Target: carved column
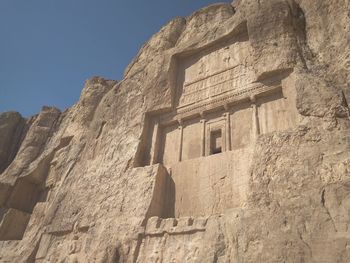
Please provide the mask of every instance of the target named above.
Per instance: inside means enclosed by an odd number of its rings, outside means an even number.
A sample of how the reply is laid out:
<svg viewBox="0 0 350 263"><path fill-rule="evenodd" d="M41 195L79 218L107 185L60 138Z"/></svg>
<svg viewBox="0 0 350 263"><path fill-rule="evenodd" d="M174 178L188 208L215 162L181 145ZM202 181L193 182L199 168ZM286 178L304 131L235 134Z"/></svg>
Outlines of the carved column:
<svg viewBox="0 0 350 263"><path fill-rule="evenodd" d="M159 153L159 145L160 135L159 120L155 121L153 133L152 140L152 149L153 153L151 157L151 164L155 164L158 163L159 156L158 151Z"/></svg>
<svg viewBox="0 0 350 263"><path fill-rule="evenodd" d="M183 144L183 125L181 120L179 120L179 126L178 128L180 132L179 141L179 157L178 159L180 163L182 160L182 150L183 146L182 148Z"/></svg>
<svg viewBox="0 0 350 263"><path fill-rule="evenodd" d="M206 121L205 119L201 119L200 122L202 125L202 130L201 145L201 155L202 157L205 156L205 135L206 125Z"/></svg>
<svg viewBox="0 0 350 263"><path fill-rule="evenodd" d="M251 96L250 98L253 111L253 128L252 126L253 130L253 134L255 140L260 133L259 120L258 113L258 109L256 101L256 97L255 96Z"/></svg>
<svg viewBox="0 0 350 263"><path fill-rule="evenodd" d="M231 113L228 112L224 113L225 121L226 122L225 129L225 151L231 151L231 135L230 114Z"/></svg>

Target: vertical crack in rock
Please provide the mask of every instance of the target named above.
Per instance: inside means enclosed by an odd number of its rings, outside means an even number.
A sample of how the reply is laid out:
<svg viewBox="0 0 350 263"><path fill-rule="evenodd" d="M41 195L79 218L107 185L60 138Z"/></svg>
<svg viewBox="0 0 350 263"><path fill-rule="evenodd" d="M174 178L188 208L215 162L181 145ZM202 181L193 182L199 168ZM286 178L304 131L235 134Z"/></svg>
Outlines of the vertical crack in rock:
<svg viewBox="0 0 350 263"><path fill-rule="evenodd" d="M326 199L325 197L326 193L326 189L323 189L321 195L321 203L326 212L328 217L331 222L333 227L334 227L334 231L337 232L337 228L334 220L326 204Z"/></svg>
<svg viewBox="0 0 350 263"><path fill-rule="evenodd" d="M96 137L97 140L101 135L103 130L103 129L106 124L106 121L102 121L102 123L101 123L99 131Z"/></svg>

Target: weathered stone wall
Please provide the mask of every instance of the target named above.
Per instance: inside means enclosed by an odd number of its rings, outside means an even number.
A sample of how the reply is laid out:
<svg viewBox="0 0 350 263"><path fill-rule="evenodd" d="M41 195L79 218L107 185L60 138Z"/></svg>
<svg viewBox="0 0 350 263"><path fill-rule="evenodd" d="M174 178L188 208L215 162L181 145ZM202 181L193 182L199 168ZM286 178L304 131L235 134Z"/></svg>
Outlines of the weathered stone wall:
<svg viewBox="0 0 350 263"><path fill-rule="evenodd" d="M0 119L0 145L4 145L0 150L5 159L1 159L0 198L0 262L209 262L255 263L260 262L319 262L323 263L348 262L350 257L349 242L350 127L348 103L350 86L349 61L350 48L349 41L349 2L345 0L242 0L232 4L218 4L201 9L189 17L173 19L148 41L126 69L124 79L118 82L95 77L87 81L78 103L63 113L46 106L41 113L24 123L22 117ZM229 114L223 119L233 127L220 129L224 135L230 134L231 149L221 140L223 152L209 157L210 140L202 139L203 123L197 121L223 111ZM180 95L190 91L193 80L210 93L212 83L235 98L229 101L223 93L212 93L221 100L193 95L204 103L190 109L183 102L195 102L191 95L184 99ZM224 80L231 81L230 76L222 72L227 61L229 73L234 61L239 66L242 81L231 86L240 89L247 83L254 88L238 95L211 76L217 74ZM179 145L178 126L191 121L197 128L188 131L184 126L185 160L175 152ZM22 130L21 135L5 135L15 129ZM163 144L170 147L161 158ZM165 142L161 134L172 134ZM12 144L2 144L5 136ZM198 147L197 138L205 148ZM191 172L200 173L197 179ZM191 141L195 141L192 151Z"/></svg>

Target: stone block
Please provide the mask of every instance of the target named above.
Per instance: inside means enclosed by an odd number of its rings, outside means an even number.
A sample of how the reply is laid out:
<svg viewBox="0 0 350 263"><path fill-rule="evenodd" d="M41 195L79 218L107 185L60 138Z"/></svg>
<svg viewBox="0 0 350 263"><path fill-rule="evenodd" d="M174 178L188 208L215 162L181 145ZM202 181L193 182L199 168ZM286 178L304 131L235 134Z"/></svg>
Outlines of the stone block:
<svg viewBox="0 0 350 263"><path fill-rule="evenodd" d="M160 228L161 230L169 233L173 231L174 227L175 229L178 223L177 219L173 218L167 218L162 220Z"/></svg>
<svg viewBox="0 0 350 263"><path fill-rule="evenodd" d="M38 250L36 254L36 260L44 259L47 254L48 251L50 246L51 236L50 234L43 234L41 238Z"/></svg>
<svg viewBox="0 0 350 263"><path fill-rule="evenodd" d="M193 226L198 229L205 229L208 219L209 218L203 217L199 217L201 218L195 218L194 221Z"/></svg>
<svg viewBox="0 0 350 263"><path fill-rule="evenodd" d="M155 216L148 219L146 226L146 233L149 234L159 233L160 229L161 221L162 221L160 217Z"/></svg>
<svg viewBox="0 0 350 263"><path fill-rule="evenodd" d="M10 208L7 211L4 215L2 220L0 224L0 240L18 240L22 239L28 223L30 219L31 214L15 209Z"/></svg>

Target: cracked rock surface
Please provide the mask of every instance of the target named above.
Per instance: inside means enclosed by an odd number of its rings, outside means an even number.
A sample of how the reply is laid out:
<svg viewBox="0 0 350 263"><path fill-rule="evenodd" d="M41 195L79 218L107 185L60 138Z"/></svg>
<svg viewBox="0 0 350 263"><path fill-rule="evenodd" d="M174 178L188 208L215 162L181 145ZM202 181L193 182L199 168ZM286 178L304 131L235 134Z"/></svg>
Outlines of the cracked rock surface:
<svg viewBox="0 0 350 263"><path fill-rule="evenodd" d="M206 7L185 18L176 18L168 23L145 44L125 71L123 80L117 81L94 77L86 82L78 102L64 112L45 106L39 114L27 119L14 112L0 113L0 263L85 262L107 263L178 262L219 263L314 263L350 263L350 82L350 2L345 0L240 0L230 4L217 4ZM269 130L268 124L261 124L248 150L228 149L228 138L223 142L226 148L237 154L223 153L209 157L203 149L201 157L194 160L181 160L188 155L180 155L180 163L167 166L165 158L157 160L155 147L162 142L153 124L165 116L182 129L182 123L190 119L189 111L180 113L182 100L178 99L179 73L190 62L189 68L207 57L209 62L232 47L235 52L231 57L247 70L246 76L252 84L272 87L271 81L279 81L279 88L290 90L295 100L287 111L277 109L277 116L297 116L293 124L284 129ZM186 82L192 73L184 76L184 86L214 80L211 75ZM259 95L251 94L241 102L259 106ZM203 110L196 112L195 118L203 118L213 113L204 103ZM201 196L192 195L200 185L207 183L211 186ZM229 181L230 174L238 175L242 183L236 192L236 183ZM228 111L237 104L230 101L219 106L220 111ZM194 132L187 135L202 138L201 132ZM276 121L275 126L285 124L282 117ZM248 120L242 117L239 126L245 126ZM260 121L269 116L256 115ZM289 96L282 96L279 101L288 100ZM198 162L203 170L194 167ZM194 170L184 171L183 166ZM229 58L221 63L231 63ZM214 74L223 74L226 69Z"/></svg>

